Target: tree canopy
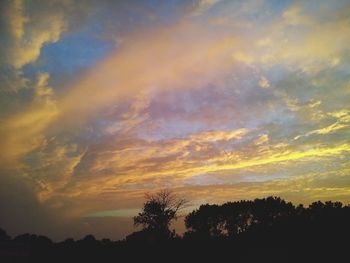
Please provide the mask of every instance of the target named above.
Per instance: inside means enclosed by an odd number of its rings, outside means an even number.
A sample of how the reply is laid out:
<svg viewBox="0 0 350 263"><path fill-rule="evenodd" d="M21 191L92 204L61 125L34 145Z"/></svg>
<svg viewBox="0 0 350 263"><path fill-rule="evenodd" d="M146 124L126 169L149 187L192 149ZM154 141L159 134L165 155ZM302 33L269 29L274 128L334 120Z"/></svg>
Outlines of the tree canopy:
<svg viewBox="0 0 350 263"><path fill-rule="evenodd" d="M162 190L158 192L153 194L146 194L146 201L143 206L142 212L133 218L135 227L140 225L143 227L143 231L148 231L160 235L164 237L171 237L171 232L169 228L172 221L177 219L177 214L180 209L184 207L186 200L182 198L177 197L174 193L168 190Z"/></svg>

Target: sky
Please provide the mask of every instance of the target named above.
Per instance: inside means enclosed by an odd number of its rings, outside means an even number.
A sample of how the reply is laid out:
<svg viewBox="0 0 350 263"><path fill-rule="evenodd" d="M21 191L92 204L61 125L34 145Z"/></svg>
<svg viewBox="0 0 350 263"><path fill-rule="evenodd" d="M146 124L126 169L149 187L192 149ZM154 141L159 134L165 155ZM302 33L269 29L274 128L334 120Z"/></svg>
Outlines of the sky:
<svg viewBox="0 0 350 263"><path fill-rule="evenodd" d="M306 204L318 200L335 200L350 204L350 1L234 0L130 0L126 1L88 0L2 0L0 5L0 227L12 235L28 232L46 235L55 240L62 240L68 237L80 238L90 233L100 238L119 239L134 231L132 219L142 207L145 194L168 188L189 201L187 211L197 208L200 204L279 196L296 204ZM182 231L181 217L175 227Z"/></svg>

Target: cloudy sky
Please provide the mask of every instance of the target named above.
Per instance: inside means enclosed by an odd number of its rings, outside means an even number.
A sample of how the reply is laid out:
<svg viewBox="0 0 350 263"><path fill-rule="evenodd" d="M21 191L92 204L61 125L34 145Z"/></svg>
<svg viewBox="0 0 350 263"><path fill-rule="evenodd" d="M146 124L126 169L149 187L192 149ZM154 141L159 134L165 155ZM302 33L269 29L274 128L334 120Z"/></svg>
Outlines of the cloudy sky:
<svg viewBox="0 0 350 263"><path fill-rule="evenodd" d="M350 203L350 1L215 0L83 1L63 0L2 0L0 9L0 226L13 235L25 232L44 234L56 240L70 237L79 238L91 232L98 237L122 238L133 230L131 217L142 207L144 193L169 188L190 201L190 210L203 203L214 203L275 195L297 203L307 204L316 200L337 200Z"/></svg>

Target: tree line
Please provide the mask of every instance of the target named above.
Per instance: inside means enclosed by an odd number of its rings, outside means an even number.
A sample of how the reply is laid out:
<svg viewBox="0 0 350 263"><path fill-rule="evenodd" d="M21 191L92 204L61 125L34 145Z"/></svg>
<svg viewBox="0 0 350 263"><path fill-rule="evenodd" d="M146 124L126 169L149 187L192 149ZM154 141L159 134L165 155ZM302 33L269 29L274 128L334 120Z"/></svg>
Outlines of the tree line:
<svg viewBox="0 0 350 263"><path fill-rule="evenodd" d="M146 195L146 200L140 213L133 218L135 227L141 226L141 230L133 232L123 240L117 241L112 241L108 239L96 240L91 234L80 240L67 239L62 242L54 243L48 237L29 234L24 234L11 239L4 230L0 230L0 258L10 260L14 262L23 262L27 260L46 261L49 257L51 262L60 262L70 260L81 260L98 262L102 259L109 262L116 258L125 258L130 261L142 259L156 261L168 261L176 259L180 260L186 254L187 260L191 258L204 261L210 259L216 260L230 256L237 262L333 262L347 256L348 242L350 231L350 206L337 202L329 201L325 202L317 201L306 207L302 205L295 205L280 198L271 196L266 198L228 202L220 205L214 204L204 204L186 215L184 219L186 228L186 232L181 236L177 235L171 228L171 223L177 219L179 212L188 204L185 199L180 198L170 191L166 190L153 194Z"/></svg>

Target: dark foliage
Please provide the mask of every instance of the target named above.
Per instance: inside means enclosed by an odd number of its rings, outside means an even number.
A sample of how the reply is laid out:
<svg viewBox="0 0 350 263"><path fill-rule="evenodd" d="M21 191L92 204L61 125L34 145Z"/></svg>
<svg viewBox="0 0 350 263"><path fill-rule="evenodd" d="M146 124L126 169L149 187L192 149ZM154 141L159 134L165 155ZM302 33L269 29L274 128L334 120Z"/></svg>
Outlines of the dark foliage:
<svg viewBox="0 0 350 263"><path fill-rule="evenodd" d="M185 205L186 201L185 199L179 198L173 193L168 190L163 190L154 194L146 194L146 201L143 206L143 211L134 217L134 226L143 225L143 231L135 232L127 237L127 241L134 241L162 242L165 240L175 237L175 232L170 230L169 228L172 221L177 219L177 214L180 209Z"/></svg>
<svg viewBox="0 0 350 263"><path fill-rule="evenodd" d="M165 231L170 232L169 227L171 221L175 219L177 210L168 203L163 208L155 207L148 210L148 204L165 200L148 198L145 204L144 209L135 219L135 223L143 226L142 230L131 234L124 241L112 241L108 239L96 240L91 234L80 240L67 239L63 242L55 243L46 237L29 234L21 235L11 239L5 231L0 229L0 262L141 262L202 262L319 262L349 262L348 241L350 234L350 207L337 202L315 202L306 208L301 205L296 207L280 198L275 197L226 203L221 205L203 205L186 216L185 221L187 231L182 238L170 233L165 239L159 239ZM174 208L175 214L170 211Z"/></svg>
<svg viewBox="0 0 350 263"><path fill-rule="evenodd" d="M186 228L190 230L186 234L187 237L196 236L203 238L221 237L226 236L232 237L254 228L260 227L267 228L273 225L277 222L290 217L295 214L296 210L294 206L277 197L269 197L265 199L256 199L253 201L228 202L220 206L216 205L203 205L198 209L190 213L185 219Z"/></svg>

